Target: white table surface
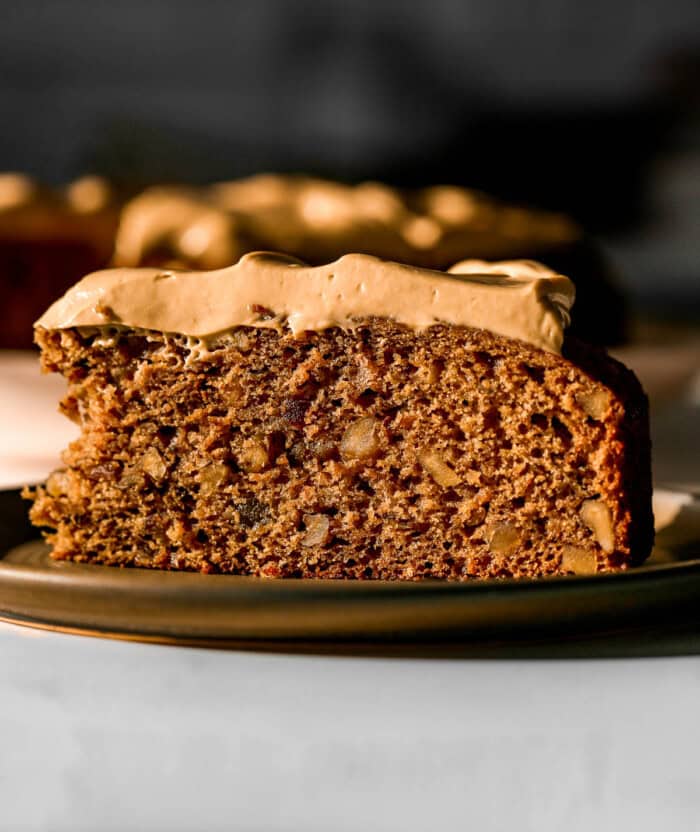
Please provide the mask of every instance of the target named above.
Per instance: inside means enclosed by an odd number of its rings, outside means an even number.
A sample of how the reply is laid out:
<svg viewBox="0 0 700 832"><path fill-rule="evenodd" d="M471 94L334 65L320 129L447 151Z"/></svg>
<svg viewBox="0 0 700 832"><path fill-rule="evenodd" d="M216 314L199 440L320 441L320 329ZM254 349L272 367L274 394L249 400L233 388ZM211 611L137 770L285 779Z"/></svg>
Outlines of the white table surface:
<svg viewBox="0 0 700 832"><path fill-rule="evenodd" d="M168 830L403 830L599 830L700 830L700 657L587 660L445 660L291 656L149 645L48 633L0 623L0 830ZM37 383L31 358L0 355L0 476L4 487L46 472L67 436L64 420L53 417L57 385ZM699 480L697 403L692 396L657 422L657 435L671 449L665 458L666 476L687 482Z"/></svg>
<svg viewBox="0 0 700 832"><path fill-rule="evenodd" d="M3 829L78 830L319 830L558 830L639 830L697 830L700 823L700 658L587 661L527 661L399 660L285 656L165 647L39 633L12 627L0 628L0 817Z"/></svg>

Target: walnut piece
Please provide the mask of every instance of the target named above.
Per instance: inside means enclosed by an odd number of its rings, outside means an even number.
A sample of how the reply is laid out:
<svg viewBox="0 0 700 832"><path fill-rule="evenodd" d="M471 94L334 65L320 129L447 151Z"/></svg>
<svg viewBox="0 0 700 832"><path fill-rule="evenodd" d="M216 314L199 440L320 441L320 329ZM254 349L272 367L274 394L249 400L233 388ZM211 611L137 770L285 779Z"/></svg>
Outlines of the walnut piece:
<svg viewBox="0 0 700 832"><path fill-rule="evenodd" d="M520 533L512 524L505 522L496 522L489 525L485 532L485 537L490 551L495 554L502 555L508 555L513 553L518 547L521 541Z"/></svg>
<svg viewBox="0 0 700 832"><path fill-rule="evenodd" d="M244 390L240 383L234 379L226 379L223 386L226 395L226 399L230 402L238 402L242 400L244 396Z"/></svg>
<svg viewBox="0 0 700 832"><path fill-rule="evenodd" d="M244 353L249 353L253 345L252 340L246 332L245 328L234 329L230 334L230 337L233 344L238 350Z"/></svg>
<svg viewBox="0 0 700 832"><path fill-rule="evenodd" d="M600 500L594 499L590 499L584 501L581 507L580 515L584 523L593 531L594 535L602 550L606 553L612 553L615 549L613 527L609 509L605 503Z"/></svg>
<svg viewBox="0 0 700 832"><path fill-rule="evenodd" d="M144 472L140 465L126 466L119 480L116 484L119 489L124 490L140 490L144 488L146 483Z"/></svg>
<svg viewBox="0 0 700 832"><path fill-rule="evenodd" d="M328 541L330 524L329 518L325 515L321 514L304 514L303 519L306 528L306 532L301 542L304 547L314 547L323 545Z"/></svg>
<svg viewBox="0 0 700 832"><path fill-rule="evenodd" d="M142 456L139 464L142 471L157 483L163 482L167 474L167 468L161 456L155 447L150 447Z"/></svg>
<svg viewBox="0 0 700 832"><path fill-rule="evenodd" d="M344 432L340 445L341 454L345 457L353 459L368 459L376 456L379 449L377 434L378 423L371 417L366 417L353 422Z"/></svg>
<svg viewBox="0 0 700 832"><path fill-rule="evenodd" d="M561 570L579 575L594 574L597 570L597 562L595 554L592 550L583 547L567 545L562 549Z"/></svg>
<svg viewBox="0 0 700 832"><path fill-rule="evenodd" d="M53 497L59 497L67 494L69 481L68 478L68 474L64 469L51 473L46 482L46 490L49 495Z"/></svg>
<svg viewBox="0 0 700 832"><path fill-rule="evenodd" d="M203 496L209 496L214 493L228 481L229 475L229 469L225 464L219 463L211 463L200 470L199 475L200 489L199 493Z"/></svg>
<svg viewBox="0 0 700 832"><path fill-rule="evenodd" d="M459 477L455 472L436 451L427 449L419 452L418 459L422 466L437 484L444 488L449 488L458 485L461 481Z"/></svg>
<svg viewBox="0 0 700 832"><path fill-rule="evenodd" d="M485 520L487 512L486 508L473 499L469 499L461 504L458 513L460 520L467 526L475 526L481 524Z"/></svg>
<svg viewBox="0 0 700 832"><path fill-rule="evenodd" d="M237 455L237 462L243 470L249 473L256 473L265 470L271 462L270 456L270 442L264 437L255 437L244 441L242 449Z"/></svg>
<svg viewBox="0 0 700 832"><path fill-rule="evenodd" d="M605 416L610 406L610 399L608 393L604 390L595 390L591 391L581 391L576 394L575 400L588 416L595 420L601 421Z"/></svg>

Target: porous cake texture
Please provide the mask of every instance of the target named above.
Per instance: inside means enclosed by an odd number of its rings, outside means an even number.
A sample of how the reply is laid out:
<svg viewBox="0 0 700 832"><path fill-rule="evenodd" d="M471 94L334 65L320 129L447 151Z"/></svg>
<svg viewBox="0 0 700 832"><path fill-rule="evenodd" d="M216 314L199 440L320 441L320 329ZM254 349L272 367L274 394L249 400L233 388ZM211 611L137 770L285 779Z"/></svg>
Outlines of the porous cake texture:
<svg viewBox="0 0 700 832"><path fill-rule="evenodd" d="M650 454L646 397L632 373L606 355L569 339L560 355L479 329L438 324L419 331L385 318L366 318L350 328L334 327L294 336L287 330L238 326L202 347L192 338L124 327L37 329L44 369L64 374L70 385L61 409L81 425L82 433L64 455L64 466L33 494L32 521L45 529L55 558L103 564L275 577L386 579L527 577L624 569L644 561L652 545Z"/></svg>

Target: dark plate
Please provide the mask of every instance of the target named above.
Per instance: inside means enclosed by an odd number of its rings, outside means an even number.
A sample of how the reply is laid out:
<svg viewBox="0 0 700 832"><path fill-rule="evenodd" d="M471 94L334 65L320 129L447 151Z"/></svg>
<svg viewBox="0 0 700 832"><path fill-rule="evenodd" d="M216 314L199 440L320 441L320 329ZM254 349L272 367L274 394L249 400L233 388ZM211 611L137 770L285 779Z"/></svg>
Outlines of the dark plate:
<svg viewBox="0 0 700 832"><path fill-rule="evenodd" d="M17 491L0 492L0 602L0 618L37 627L158 642L333 651L378 649L386 653L465 653L473 655L550 655L555 644L559 653L581 654L581 644L593 644L593 654L685 652L698 646L700 631L700 504L685 495L662 492L656 496L656 512L665 526L657 536L657 546L648 565L619 574L520 581L456 583L429 581L416 583L356 581L275 580L81 565L52 561L26 520L26 508ZM678 633L683 646L654 648L662 634Z"/></svg>

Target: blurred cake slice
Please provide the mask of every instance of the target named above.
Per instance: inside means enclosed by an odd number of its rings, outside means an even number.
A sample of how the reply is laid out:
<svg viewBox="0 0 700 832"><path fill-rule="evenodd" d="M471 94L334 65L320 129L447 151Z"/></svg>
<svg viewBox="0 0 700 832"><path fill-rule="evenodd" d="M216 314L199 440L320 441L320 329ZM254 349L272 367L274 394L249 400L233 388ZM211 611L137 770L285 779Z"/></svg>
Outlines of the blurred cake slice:
<svg viewBox="0 0 700 832"><path fill-rule="evenodd" d="M32 346L32 324L42 310L87 272L103 267L110 261L117 227L118 212L110 189L105 181L97 177L85 177L72 183L63 191L43 187L23 174L0 173L0 285L3 297L3 321L0 330L0 348L23 348Z"/></svg>

